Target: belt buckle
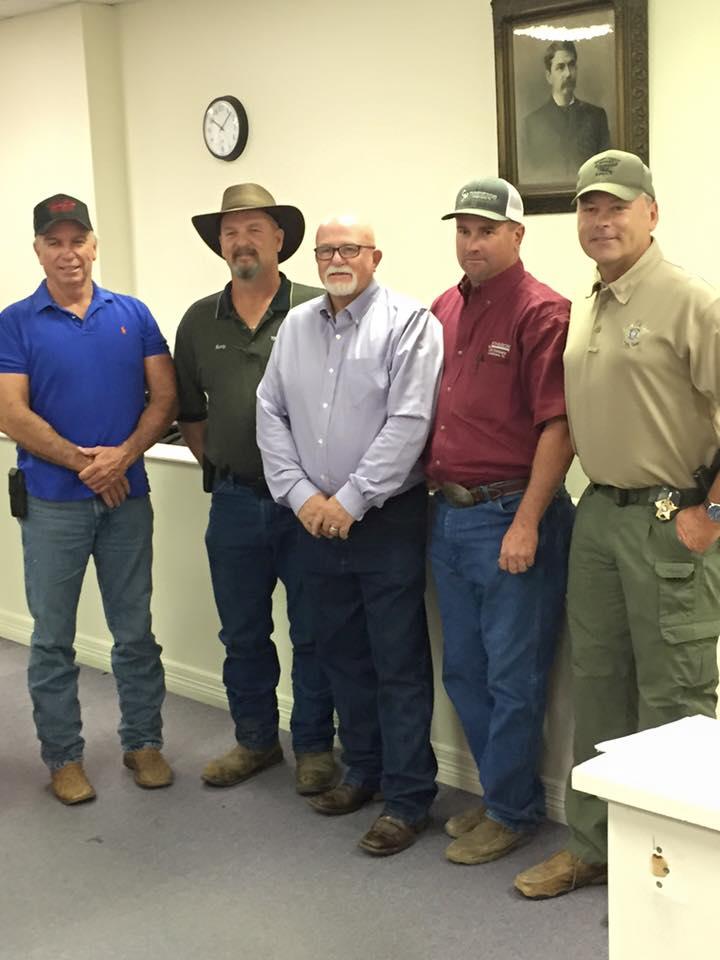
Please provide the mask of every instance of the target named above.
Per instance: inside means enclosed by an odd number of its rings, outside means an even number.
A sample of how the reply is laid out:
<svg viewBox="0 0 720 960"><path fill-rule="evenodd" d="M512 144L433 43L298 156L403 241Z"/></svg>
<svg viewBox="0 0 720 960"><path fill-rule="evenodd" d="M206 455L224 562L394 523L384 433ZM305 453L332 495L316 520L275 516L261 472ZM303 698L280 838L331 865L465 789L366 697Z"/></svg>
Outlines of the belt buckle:
<svg viewBox="0 0 720 960"><path fill-rule="evenodd" d="M664 486L659 489L657 499L653 502L656 509L655 517L662 522L666 522L671 520L673 515L679 508L681 496L678 489Z"/></svg>
<svg viewBox="0 0 720 960"><path fill-rule="evenodd" d="M475 500L469 490L463 486L459 484L451 482L441 484L440 490L451 505L458 507L469 507L475 505Z"/></svg>

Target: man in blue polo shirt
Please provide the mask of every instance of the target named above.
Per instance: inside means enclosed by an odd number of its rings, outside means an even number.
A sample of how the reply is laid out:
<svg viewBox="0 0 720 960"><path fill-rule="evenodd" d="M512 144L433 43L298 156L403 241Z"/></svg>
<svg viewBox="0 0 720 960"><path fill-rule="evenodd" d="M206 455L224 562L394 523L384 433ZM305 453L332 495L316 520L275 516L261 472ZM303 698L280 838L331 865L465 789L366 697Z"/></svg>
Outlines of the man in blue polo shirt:
<svg viewBox="0 0 720 960"><path fill-rule="evenodd" d="M137 785L148 788L168 786L173 773L162 756L161 710L165 689L159 646L152 635L150 618L152 513L142 455L166 430L177 409L174 373L167 345L147 307L136 299L106 291L92 282L92 264L96 257L96 240L85 203L60 193L34 207L35 252L47 278L31 296L0 311L0 429L18 443L18 464L27 492L27 508L19 510L24 554L27 602L34 621L28 676L42 758L50 770L53 790L60 801L69 805L94 798L95 793L82 767L83 746L74 649L76 610L89 557L93 556L108 626L113 636L112 665L117 684L121 716L119 731L126 766L133 770Z"/></svg>

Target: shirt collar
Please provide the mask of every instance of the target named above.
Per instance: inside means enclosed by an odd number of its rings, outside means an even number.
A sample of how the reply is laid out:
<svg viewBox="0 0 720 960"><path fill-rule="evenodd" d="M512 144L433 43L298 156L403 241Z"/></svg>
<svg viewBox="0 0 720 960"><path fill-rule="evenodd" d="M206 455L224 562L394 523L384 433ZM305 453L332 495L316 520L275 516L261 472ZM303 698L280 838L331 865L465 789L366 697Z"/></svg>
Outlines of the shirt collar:
<svg viewBox="0 0 720 960"><path fill-rule="evenodd" d="M349 304L337 313L341 314L346 313L355 324L357 326L368 311L380 289L378 283L372 278L368 287L364 290ZM326 292L319 310L326 320L332 320L334 317L331 300Z"/></svg>
<svg viewBox="0 0 720 960"><path fill-rule="evenodd" d="M628 271L616 280L608 284L603 284L598 274L592 290L603 289L608 289L620 304L626 304L629 300L639 285L663 258L658 242L653 238L649 247Z"/></svg>
<svg viewBox="0 0 720 960"><path fill-rule="evenodd" d="M491 301L501 298L513 288L520 280L524 274L524 267L522 262L519 258L518 261L505 270L478 286L473 286L465 274L457 286L466 304L472 296L480 296Z"/></svg>
<svg viewBox="0 0 720 960"><path fill-rule="evenodd" d="M41 283L32 296L32 306L37 314L47 309L54 309L68 312L56 302L49 292L46 278ZM91 302L85 316L99 307L102 302L111 302L114 298L111 292L100 287L93 282L92 285L93 292Z"/></svg>
<svg viewBox="0 0 720 960"><path fill-rule="evenodd" d="M274 313L283 312L287 313L290 308L290 301L291 283L286 276L281 271L280 276L280 284L273 298L268 307L268 313ZM231 290L232 292L232 281L230 281L223 290L220 295L216 312L216 319L221 316L235 316L235 310L232 301Z"/></svg>

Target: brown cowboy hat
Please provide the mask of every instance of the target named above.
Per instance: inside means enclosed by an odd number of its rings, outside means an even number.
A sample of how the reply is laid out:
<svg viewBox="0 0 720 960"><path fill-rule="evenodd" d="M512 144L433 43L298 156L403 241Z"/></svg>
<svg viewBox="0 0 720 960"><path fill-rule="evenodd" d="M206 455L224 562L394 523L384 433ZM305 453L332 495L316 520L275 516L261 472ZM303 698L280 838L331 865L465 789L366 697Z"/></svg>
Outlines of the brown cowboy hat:
<svg viewBox="0 0 720 960"><path fill-rule="evenodd" d="M192 216L192 222L202 239L218 256L222 256L219 243L220 224L222 216L227 213L248 210L260 210L266 212L284 232L283 244L278 256L278 262L286 261L298 248L304 236L305 224L303 215L297 207L285 205L277 205L272 195L260 185L252 183L245 183L228 187L224 192L220 211Z"/></svg>

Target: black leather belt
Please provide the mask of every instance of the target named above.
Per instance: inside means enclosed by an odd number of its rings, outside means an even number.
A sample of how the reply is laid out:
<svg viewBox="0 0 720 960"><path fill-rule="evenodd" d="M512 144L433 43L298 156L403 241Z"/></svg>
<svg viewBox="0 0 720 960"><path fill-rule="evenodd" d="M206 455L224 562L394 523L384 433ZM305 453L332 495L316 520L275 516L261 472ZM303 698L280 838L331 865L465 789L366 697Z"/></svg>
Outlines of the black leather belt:
<svg viewBox="0 0 720 960"><path fill-rule="evenodd" d="M527 477L513 480L501 481L468 487L456 483L448 482L440 484L439 489L445 499L451 506L461 508L474 506L476 504L495 500L501 497L524 491L528 483Z"/></svg>
<svg viewBox="0 0 720 960"><path fill-rule="evenodd" d="M248 478L233 472L227 467L222 467L217 470L217 478L222 481L229 481L235 485L243 486L248 488L254 492L258 497L272 499L272 496L264 479L252 478Z"/></svg>
<svg viewBox="0 0 720 960"><path fill-rule="evenodd" d="M635 504L653 504L666 497L669 490L679 496L677 500L673 496L673 500L678 510L704 502L705 495L698 487L679 489L660 485L651 487L632 489L621 488L609 485L591 484L593 490L613 499L617 506L622 507Z"/></svg>

